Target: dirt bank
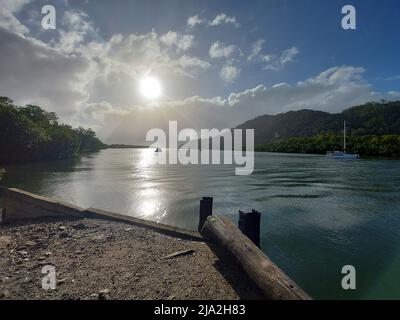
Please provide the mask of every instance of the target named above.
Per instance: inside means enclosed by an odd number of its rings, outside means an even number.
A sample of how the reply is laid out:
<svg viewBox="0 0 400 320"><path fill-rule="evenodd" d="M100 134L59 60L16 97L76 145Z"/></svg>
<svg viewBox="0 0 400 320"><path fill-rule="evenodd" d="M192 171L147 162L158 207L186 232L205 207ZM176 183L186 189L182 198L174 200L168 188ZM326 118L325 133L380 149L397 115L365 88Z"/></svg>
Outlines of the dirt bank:
<svg viewBox="0 0 400 320"><path fill-rule="evenodd" d="M53 218L42 218L17 224L0 225L0 299L241 299L258 298L257 292L236 266L227 259L219 260L206 243L180 239L128 224L97 219ZM45 264L56 267L56 290L42 290L42 268ZM174 256L177 252L187 251L180 255Z"/></svg>

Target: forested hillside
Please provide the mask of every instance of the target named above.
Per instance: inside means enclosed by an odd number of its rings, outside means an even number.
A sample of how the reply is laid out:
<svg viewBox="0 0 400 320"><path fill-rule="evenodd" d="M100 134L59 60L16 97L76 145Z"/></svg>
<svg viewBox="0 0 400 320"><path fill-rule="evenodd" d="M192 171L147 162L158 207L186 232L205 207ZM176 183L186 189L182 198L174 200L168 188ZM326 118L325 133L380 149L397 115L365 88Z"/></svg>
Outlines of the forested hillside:
<svg viewBox="0 0 400 320"><path fill-rule="evenodd" d="M97 151L106 147L96 136L94 131L90 129L78 128L72 128L71 126L59 123L56 113L46 111L37 106L29 105L23 107L15 105L12 100L6 97L0 97L0 163L6 164L13 163L22 163L35 161L54 160L74 157L84 152Z"/></svg>
<svg viewBox="0 0 400 320"><path fill-rule="evenodd" d="M400 135L400 101L394 102L373 102L363 105L350 108L340 113L334 114L318 111L308 110L292 111L276 115L264 115L248 121L237 127L241 129L255 129L255 144L269 143L287 138L302 137L311 137L322 134L342 134L343 126L343 121L346 120L349 136L372 135Z"/></svg>

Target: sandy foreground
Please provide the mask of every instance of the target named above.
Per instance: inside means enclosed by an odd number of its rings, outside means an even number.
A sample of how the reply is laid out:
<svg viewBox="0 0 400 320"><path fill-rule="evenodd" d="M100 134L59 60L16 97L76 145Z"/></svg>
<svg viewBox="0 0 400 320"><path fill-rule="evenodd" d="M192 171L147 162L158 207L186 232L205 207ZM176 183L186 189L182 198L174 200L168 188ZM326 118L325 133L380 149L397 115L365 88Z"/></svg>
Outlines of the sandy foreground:
<svg viewBox="0 0 400 320"><path fill-rule="evenodd" d="M233 262L223 254L219 253L220 259L214 254L209 245L203 242L181 239L125 223L98 219L64 218L44 218L13 224L0 225L0 299L253 299L259 297L258 292ZM55 266L56 273L56 290L48 290L42 289L42 268L47 265Z"/></svg>

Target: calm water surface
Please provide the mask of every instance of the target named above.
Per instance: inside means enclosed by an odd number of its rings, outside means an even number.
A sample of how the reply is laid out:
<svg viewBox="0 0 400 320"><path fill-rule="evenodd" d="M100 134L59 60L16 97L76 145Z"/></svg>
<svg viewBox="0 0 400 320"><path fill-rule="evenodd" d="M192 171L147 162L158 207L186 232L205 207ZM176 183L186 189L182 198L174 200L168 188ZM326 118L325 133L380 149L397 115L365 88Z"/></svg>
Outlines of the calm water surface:
<svg viewBox="0 0 400 320"><path fill-rule="evenodd" d="M122 213L159 222L195 229L197 225L199 200L203 196L214 196L214 212L227 215L236 222L239 210L255 209L262 212L262 249L284 270L309 293L316 298L400 298L400 161L376 160L344 161L333 160L318 156L256 153L255 170L251 176L234 176L234 167L228 165L212 166L159 166L154 163L154 151L146 149L117 149L103 151L72 160L6 167L7 171L3 184L24 189L32 192L57 198L84 207L93 207ZM349 292L341 289L341 267L349 264L355 266L357 271L357 290Z"/></svg>

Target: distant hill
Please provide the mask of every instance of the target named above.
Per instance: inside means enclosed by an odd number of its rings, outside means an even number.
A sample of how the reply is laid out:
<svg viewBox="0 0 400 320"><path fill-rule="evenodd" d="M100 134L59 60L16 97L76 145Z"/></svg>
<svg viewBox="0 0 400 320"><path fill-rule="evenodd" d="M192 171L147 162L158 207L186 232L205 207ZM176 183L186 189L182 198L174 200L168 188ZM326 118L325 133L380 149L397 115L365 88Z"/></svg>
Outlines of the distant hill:
<svg viewBox="0 0 400 320"><path fill-rule="evenodd" d="M255 129L255 144L269 143L287 138L302 137L312 137L321 134L341 134L343 129L343 121L346 120L349 136L374 135L400 135L400 101L390 102L372 102L362 105L349 108L340 113L332 114L326 112L309 110L292 111L275 115L263 115L248 121L235 128L242 129Z"/></svg>

